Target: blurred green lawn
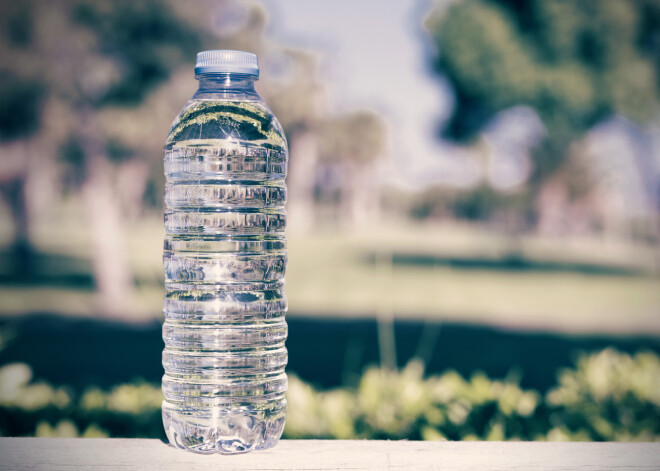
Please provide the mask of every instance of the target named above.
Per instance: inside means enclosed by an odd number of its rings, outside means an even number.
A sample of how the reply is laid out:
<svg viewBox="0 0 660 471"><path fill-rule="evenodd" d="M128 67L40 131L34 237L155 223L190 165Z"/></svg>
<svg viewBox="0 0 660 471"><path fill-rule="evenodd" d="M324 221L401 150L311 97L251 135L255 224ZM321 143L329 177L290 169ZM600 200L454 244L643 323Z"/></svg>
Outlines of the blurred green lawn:
<svg viewBox="0 0 660 471"><path fill-rule="evenodd" d="M657 274L659 251L651 247L627 245L616 241L528 237L512 238L474 226L446 225L415 225L391 222L363 230L322 232L304 236L289 234L289 265L287 273L287 291L291 315L306 316L384 317L427 319L482 323L513 328L575 332L637 333L660 334L660 279ZM0 257L0 283L1 315L39 312L83 316L96 316L93 288L90 283L32 283L13 280L6 261ZM130 319L138 321L159 317L163 293L161 260L163 231L162 219L154 216L130 223L126 229L126 240L137 283ZM65 257L45 268L54 276L75 274L79 280L91 276L90 245L83 221L74 207L63 207L35 227L33 241L40 254ZM1 216L0 243L6 246L11 239L11 225Z"/></svg>

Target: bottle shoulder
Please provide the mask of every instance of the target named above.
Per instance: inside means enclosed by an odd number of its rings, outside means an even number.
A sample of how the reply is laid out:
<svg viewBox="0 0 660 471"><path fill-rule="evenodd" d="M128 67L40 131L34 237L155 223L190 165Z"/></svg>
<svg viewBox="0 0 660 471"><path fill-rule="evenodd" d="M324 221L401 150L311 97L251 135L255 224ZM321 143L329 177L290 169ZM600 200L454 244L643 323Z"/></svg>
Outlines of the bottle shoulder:
<svg viewBox="0 0 660 471"><path fill-rule="evenodd" d="M232 141L249 143L257 146L261 146L288 153L287 142L282 127L277 119L260 97L256 96L241 99L210 97L193 97L183 108L173 122L165 144L166 150L178 147L214 145L218 141Z"/></svg>

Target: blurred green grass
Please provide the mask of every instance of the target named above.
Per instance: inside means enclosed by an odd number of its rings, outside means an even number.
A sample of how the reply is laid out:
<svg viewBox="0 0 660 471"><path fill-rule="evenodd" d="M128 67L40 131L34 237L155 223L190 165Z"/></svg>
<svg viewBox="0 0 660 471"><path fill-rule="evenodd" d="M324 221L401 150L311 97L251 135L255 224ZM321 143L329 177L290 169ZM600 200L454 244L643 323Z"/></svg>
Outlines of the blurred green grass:
<svg viewBox="0 0 660 471"><path fill-rule="evenodd" d="M508 238L472 227L448 226L422 228L390 225L351 235L318 235L303 239L291 238L289 244L290 256L287 283L291 311L353 316L387 313L399 318L426 318L574 332L593 331L626 333L660 331L660 284L657 276L651 275L653 254L636 247L603 247L588 241L555 241L532 238L520 239L513 248ZM445 258L490 261L502 268L464 268L441 263L391 265L392 255L413 253L441 261ZM589 273L574 270L506 269L506 262L512 255L528 261L528 266L579 262L594 269ZM376 253L376 263L365 263L365 255ZM629 269L634 275L621 273ZM612 268L622 271L611 274Z"/></svg>
<svg viewBox="0 0 660 471"><path fill-rule="evenodd" d="M406 319L425 319L481 323L524 329L544 329L569 332L640 333L660 333L660 304L659 251L654 247L590 238L554 239L529 236L515 238L476 226L451 223L440 225L413 225L403 222L390 221L361 231L321 232L305 235L289 234L288 251L287 292L291 315L365 317L382 316ZM41 259L32 278L18 277L7 252L0 253L0 313L4 315L39 312L94 317L97 311L91 268L91 245L78 210L73 205L63 207L34 226L33 244ZM153 216L133 221L125 228L126 244L136 282L128 320L145 321L159 317L163 293L162 254L163 225L160 218ZM0 215L0 242L7 247L11 236L11 224Z"/></svg>

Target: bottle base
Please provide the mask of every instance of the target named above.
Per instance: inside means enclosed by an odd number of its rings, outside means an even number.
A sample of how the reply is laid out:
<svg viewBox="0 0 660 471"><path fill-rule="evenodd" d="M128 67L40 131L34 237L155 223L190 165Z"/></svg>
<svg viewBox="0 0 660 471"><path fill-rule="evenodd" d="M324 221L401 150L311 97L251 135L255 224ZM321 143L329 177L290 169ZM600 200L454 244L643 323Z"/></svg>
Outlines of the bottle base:
<svg viewBox="0 0 660 471"><path fill-rule="evenodd" d="M286 411L286 401L279 401L275 404L240 406L224 405L211 408L192 408L178 407L165 401L162 408L163 423L169 441L175 447L202 454L238 454L256 450L268 449L276 445L280 438L284 427Z"/></svg>

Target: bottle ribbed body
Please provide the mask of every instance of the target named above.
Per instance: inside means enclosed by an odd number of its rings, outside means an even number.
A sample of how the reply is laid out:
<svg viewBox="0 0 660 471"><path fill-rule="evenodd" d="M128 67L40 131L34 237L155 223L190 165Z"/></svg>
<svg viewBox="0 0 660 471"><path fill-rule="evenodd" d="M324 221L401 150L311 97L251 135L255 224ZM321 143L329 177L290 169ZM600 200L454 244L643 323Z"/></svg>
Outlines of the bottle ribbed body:
<svg viewBox="0 0 660 471"><path fill-rule="evenodd" d="M163 333L165 348L163 352L163 421L170 442L179 447L203 453L236 453L273 446L281 436L286 410L285 392L287 387L285 368L287 362L284 278L287 259L285 229L287 148L281 126L256 94L245 96L235 93L197 93L175 120L165 147L165 224L164 265L166 281Z"/></svg>

